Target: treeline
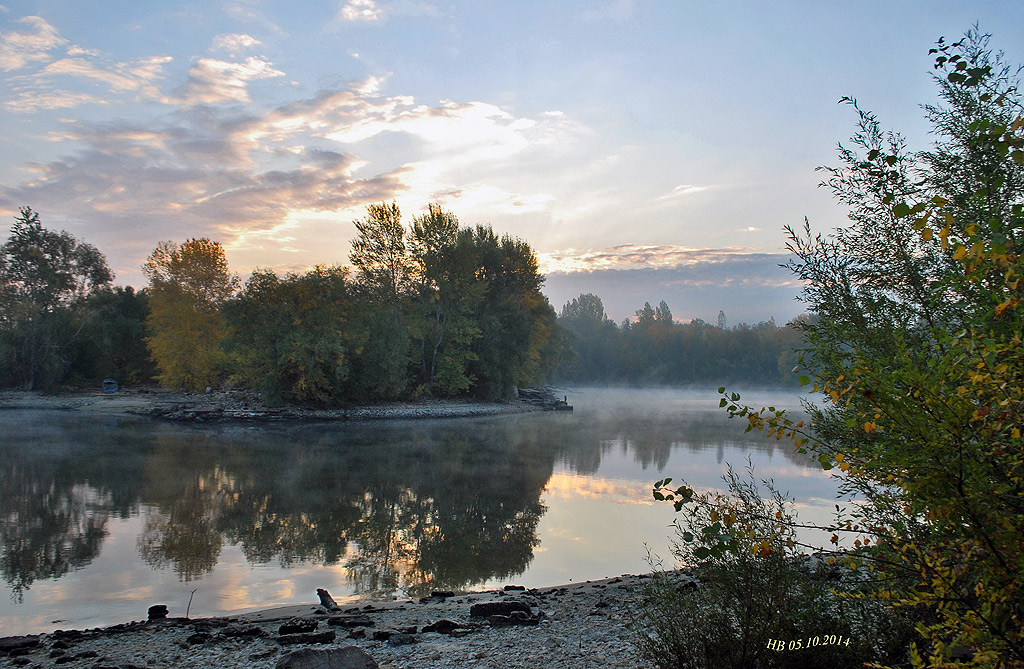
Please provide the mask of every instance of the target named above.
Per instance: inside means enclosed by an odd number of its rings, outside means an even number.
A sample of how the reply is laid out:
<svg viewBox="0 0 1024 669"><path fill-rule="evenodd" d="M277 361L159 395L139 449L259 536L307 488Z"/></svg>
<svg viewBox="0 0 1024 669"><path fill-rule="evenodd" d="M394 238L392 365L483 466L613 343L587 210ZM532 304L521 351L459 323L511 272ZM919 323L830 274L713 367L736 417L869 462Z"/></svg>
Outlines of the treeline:
<svg viewBox="0 0 1024 669"><path fill-rule="evenodd" d="M704 384L745 383L761 385L798 385L792 370L799 360L798 350L803 346L801 323L805 316L779 328L773 319L755 325L741 324L728 328L724 312L720 314L716 325L697 319L685 324L675 321L667 304L663 301L653 309L649 303L620 325L609 319L605 313L601 299L594 294L583 294L564 305L557 320L566 332L570 354L559 366L558 378L579 383L684 384Z"/></svg>
<svg viewBox="0 0 1024 669"><path fill-rule="evenodd" d="M150 283L145 291L111 287L112 276L101 253L90 245L42 227L37 213L23 208L0 255L3 290L0 306L0 383L5 386L52 389L62 384L89 383L109 375L131 384L153 379L172 389L197 390L225 385L262 391L266 400L328 405L348 400L463 395L489 399L510 396L515 386L539 382L565 353L554 311L540 291L542 280L532 248L522 240L496 235L490 227L461 228L455 216L433 204L406 229L396 204L369 205L367 218L355 223L358 233L349 256L354 269L321 265L303 274L278 275L269 270L256 270L243 286L230 270L221 244L207 239L160 243L142 268Z"/></svg>
<svg viewBox="0 0 1024 669"><path fill-rule="evenodd" d="M349 258L352 268L320 265L304 273L281 275L257 268L243 285L230 270L222 245L206 238L158 244L142 268L150 283L144 290L112 286L113 277L100 250L65 233L46 230L33 210L22 209L0 254L0 387L53 390L63 386L96 385L107 376L129 386L157 382L176 391L228 386L261 391L266 401L324 405L356 400L468 396L486 399L509 397L515 388L552 380L587 383L677 384L742 382L763 385L791 384L802 335L794 324L777 327L773 321L727 328L722 315L717 326L700 321L677 323L664 301L656 309L647 304L619 326L606 317L600 297L586 294L566 304L558 317L542 293L535 253L525 241L495 234L489 226L460 227L456 217L435 204L405 227L396 203L369 205L365 219L355 222L357 232Z"/></svg>

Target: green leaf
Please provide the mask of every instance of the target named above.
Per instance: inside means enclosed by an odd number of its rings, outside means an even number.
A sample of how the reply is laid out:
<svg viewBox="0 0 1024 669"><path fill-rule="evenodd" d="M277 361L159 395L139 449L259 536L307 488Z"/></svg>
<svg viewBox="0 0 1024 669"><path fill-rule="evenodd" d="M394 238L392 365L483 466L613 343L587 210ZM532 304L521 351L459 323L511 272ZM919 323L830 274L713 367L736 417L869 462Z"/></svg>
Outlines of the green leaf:
<svg viewBox="0 0 1024 669"><path fill-rule="evenodd" d="M798 379L800 385L804 386L809 385L811 381L809 377L806 375L800 375Z"/></svg>

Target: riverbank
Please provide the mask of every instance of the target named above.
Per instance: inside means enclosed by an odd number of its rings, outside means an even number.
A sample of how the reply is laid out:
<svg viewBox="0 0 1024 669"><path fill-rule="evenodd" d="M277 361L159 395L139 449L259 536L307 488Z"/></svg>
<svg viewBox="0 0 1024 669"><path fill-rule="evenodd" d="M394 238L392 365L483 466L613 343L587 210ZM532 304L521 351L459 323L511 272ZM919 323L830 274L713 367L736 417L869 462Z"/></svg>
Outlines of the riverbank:
<svg viewBox="0 0 1024 669"><path fill-rule="evenodd" d="M356 647L367 662L342 666L389 669L414 669L466 667L497 668L557 667L570 669L588 667L634 668L643 666L630 641L628 606L648 576L625 575L611 579L528 590L507 585L503 590L463 593L440 592L418 600L369 600L346 603L334 609L315 602L222 618L194 619L175 618L126 624L95 630L58 631L48 634L0 639L0 666L40 667L208 667L297 668L329 665L301 664L300 659L343 647Z"/></svg>
<svg viewBox="0 0 1024 669"><path fill-rule="evenodd" d="M79 391L50 395L35 392L13 391L0 392L0 410L17 409L62 410L84 414L114 417L142 416L167 420L196 423L233 421L244 422L317 421L444 418L455 418L531 412L538 409L522 401L488 402L442 399L358 405L323 409L295 406L267 407L257 393L242 391L218 391L207 394L176 393L159 388L126 389L115 393Z"/></svg>

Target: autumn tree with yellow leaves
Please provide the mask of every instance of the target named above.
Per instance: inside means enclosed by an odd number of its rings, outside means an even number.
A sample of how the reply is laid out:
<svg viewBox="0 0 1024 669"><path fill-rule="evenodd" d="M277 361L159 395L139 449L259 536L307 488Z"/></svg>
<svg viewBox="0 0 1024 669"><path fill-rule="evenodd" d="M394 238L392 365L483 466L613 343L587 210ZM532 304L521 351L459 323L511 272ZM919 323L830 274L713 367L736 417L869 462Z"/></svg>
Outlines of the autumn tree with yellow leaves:
<svg viewBox="0 0 1024 669"><path fill-rule="evenodd" d="M176 389L198 390L214 384L220 375L223 357L219 344L225 335L225 325L219 307L239 289L239 278L229 271L226 256L220 243L204 238L188 240L179 246L172 242L161 242L141 267L150 284L149 348L159 370L159 380L166 386Z"/></svg>

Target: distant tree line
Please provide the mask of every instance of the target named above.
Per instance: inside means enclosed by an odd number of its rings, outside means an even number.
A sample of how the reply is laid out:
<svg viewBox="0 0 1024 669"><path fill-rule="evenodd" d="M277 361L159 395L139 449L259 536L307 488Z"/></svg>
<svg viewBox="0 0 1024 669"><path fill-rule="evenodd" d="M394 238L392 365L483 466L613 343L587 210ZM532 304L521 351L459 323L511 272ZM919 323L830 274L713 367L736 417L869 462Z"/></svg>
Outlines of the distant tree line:
<svg viewBox="0 0 1024 669"><path fill-rule="evenodd" d="M648 302L634 316L618 325L607 317L601 299L593 294L583 294L564 305L557 321L565 329L570 353L561 363L556 376L563 380L581 383L612 383L697 384L746 383L760 385L798 385L793 370L799 359L798 351L803 345L801 325L809 317L803 316L779 328L773 319L753 325L742 323L728 328L725 313L721 311L715 326L697 318L688 323L676 322L665 300L653 309Z"/></svg>
<svg viewBox="0 0 1024 669"><path fill-rule="evenodd" d="M229 269L222 245L206 238L160 243L142 266L150 285L142 291L112 286L112 275L102 254L93 246L42 227L37 212L22 208L8 241L0 249L0 386L50 390L65 385L95 383L109 375L127 384L157 380L171 389L196 390L223 385L261 390L267 400L327 404L355 399L395 399L421 396L499 398L511 395L515 387L540 382L564 354L564 340L554 311L540 291L543 280L534 252L524 240L496 235L489 226L460 227L455 216L433 204L405 229L397 204L369 205L367 218L357 222L350 260L355 269L320 265L304 273L280 275L258 268L243 285Z"/></svg>

